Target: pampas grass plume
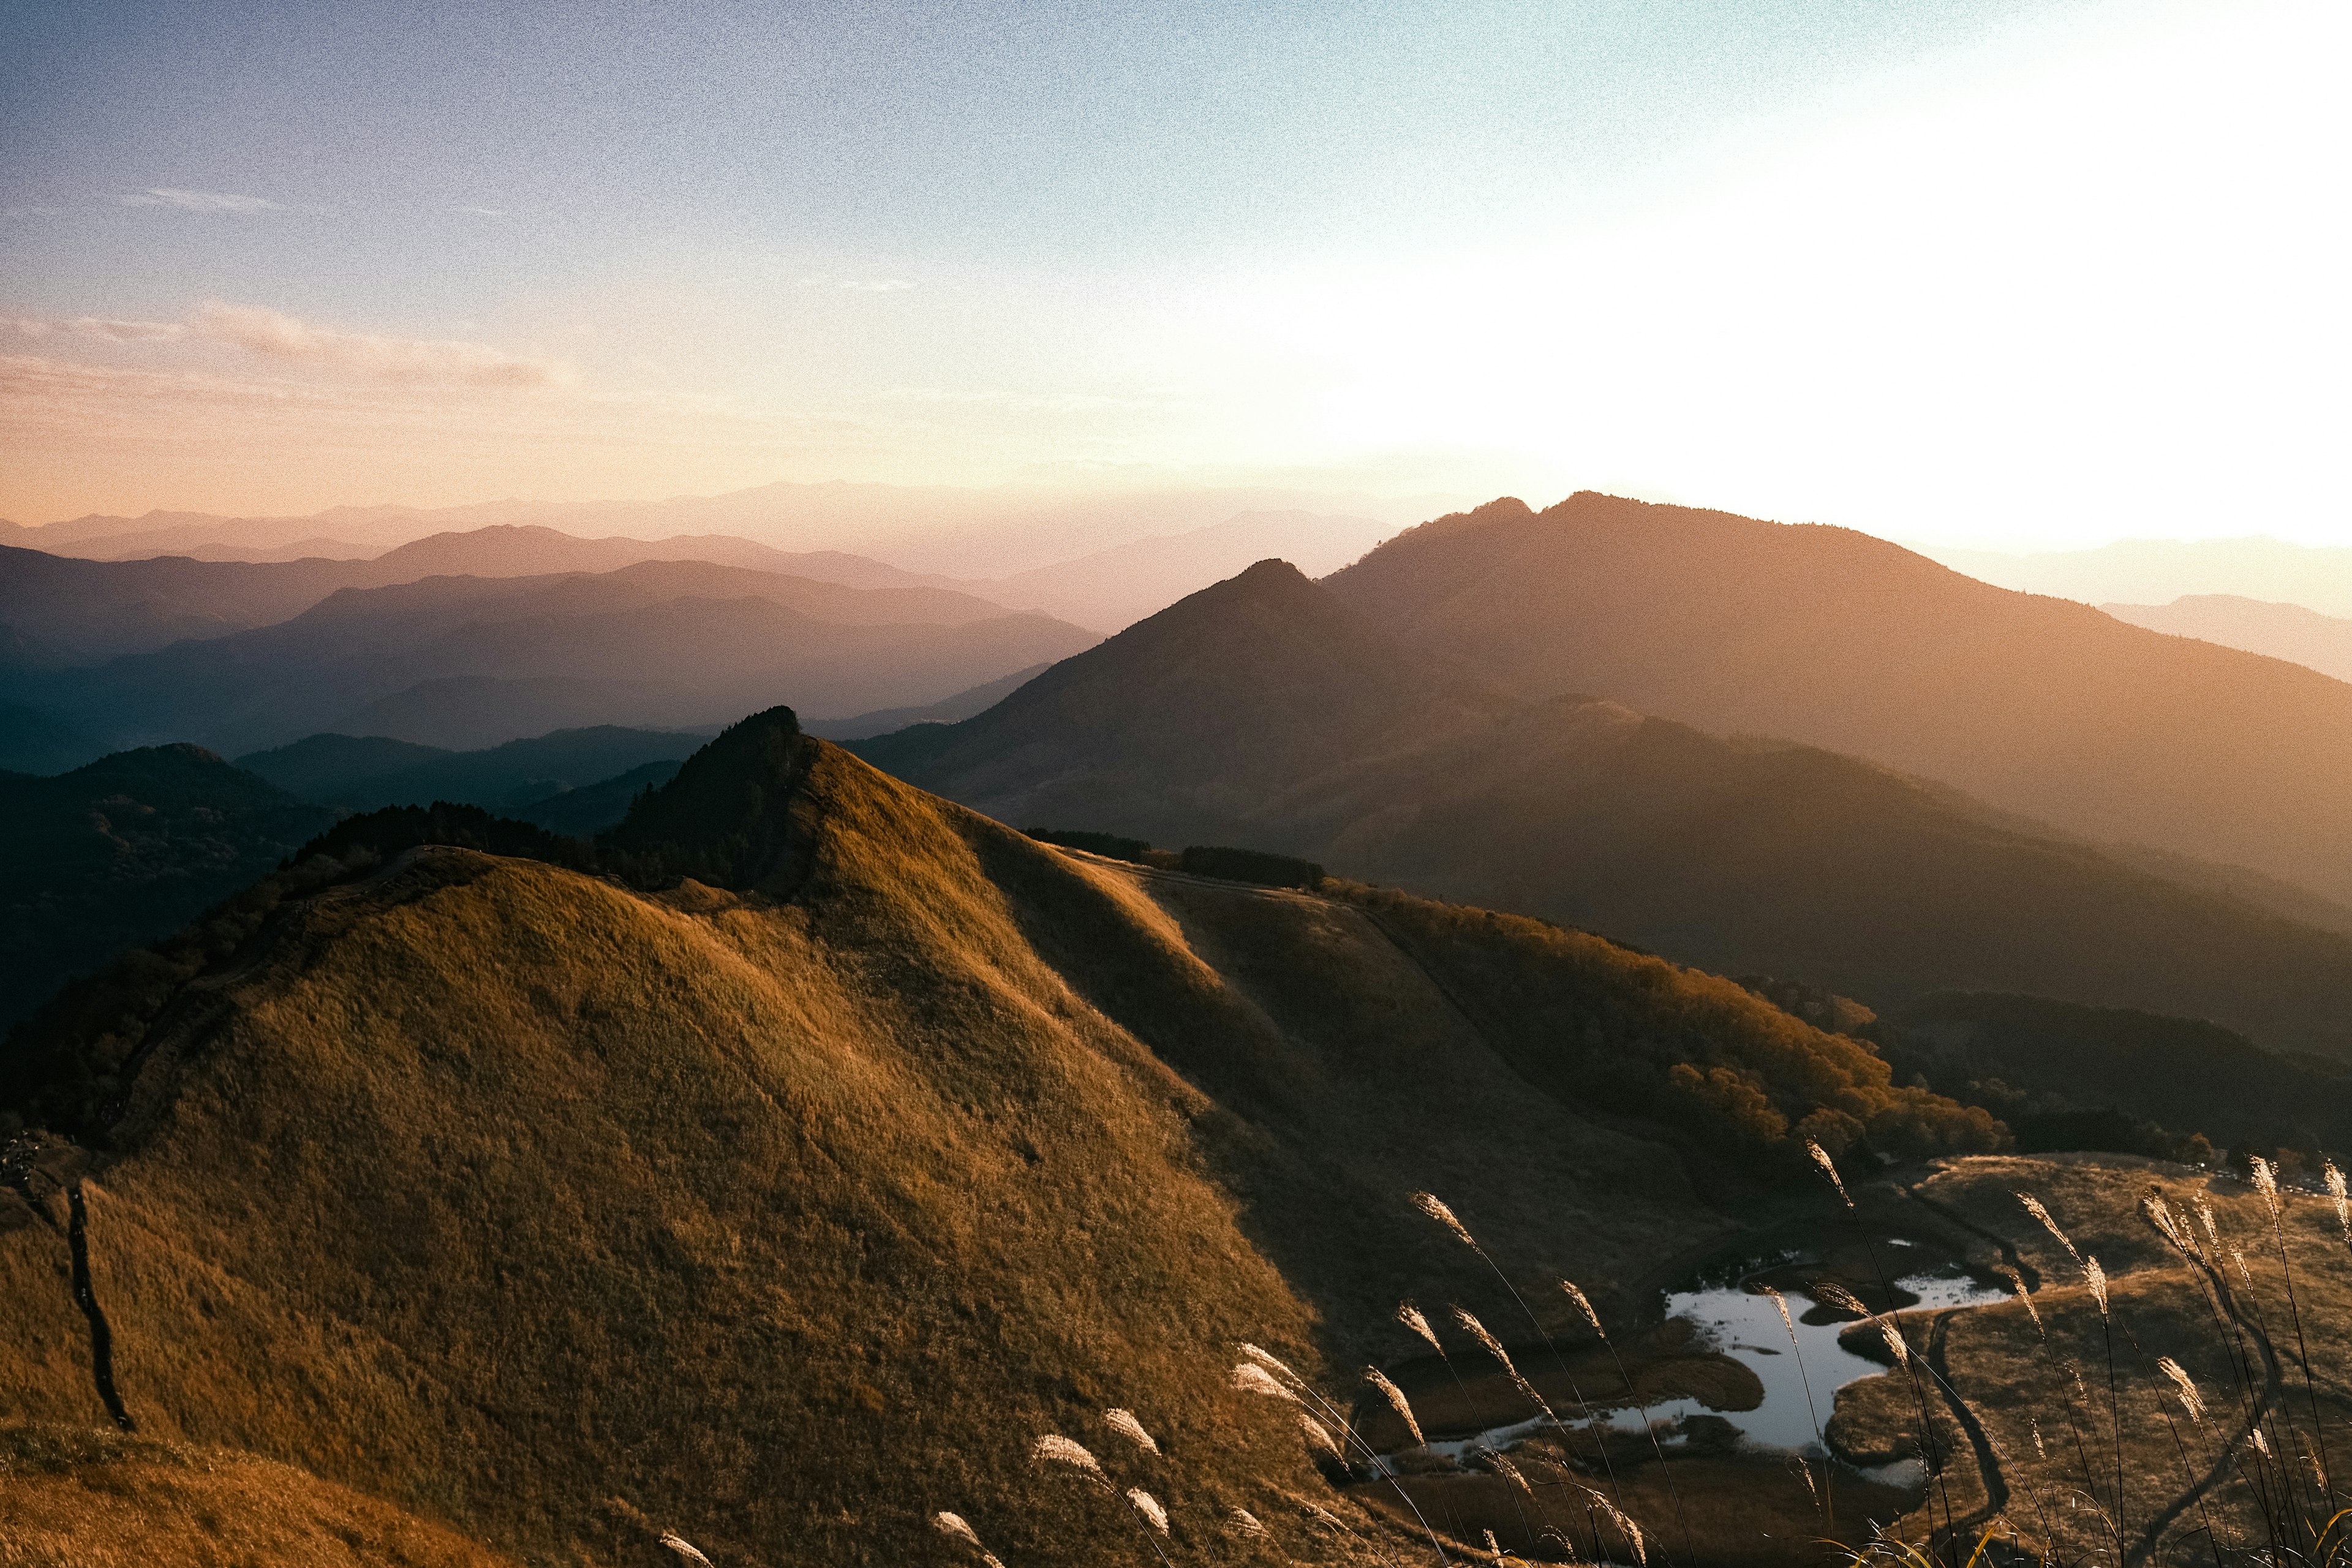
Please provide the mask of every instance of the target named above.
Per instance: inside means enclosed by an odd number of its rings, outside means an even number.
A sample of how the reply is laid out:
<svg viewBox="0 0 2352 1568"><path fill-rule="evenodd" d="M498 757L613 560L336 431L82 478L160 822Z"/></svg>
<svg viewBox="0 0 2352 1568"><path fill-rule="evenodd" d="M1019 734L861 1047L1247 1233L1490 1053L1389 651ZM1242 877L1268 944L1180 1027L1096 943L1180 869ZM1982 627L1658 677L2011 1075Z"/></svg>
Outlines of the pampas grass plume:
<svg viewBox="0 0 2352 1568"><path fill-rule="evenodd" d="M1413 1193L1412 1201L1422 1213L1446 1227L1460 1242L1475 1250L1478 1245L1472 1235L1447 1205L1429 1192Z"/></svg>
<svg viewBox="0 0 2352 1568"><path fill-rule="evenodd" d="M2103 1317L2108 1314L2108 1296L2106 1278L2095 1257L2084 1258L2083 1268L2085 1281Z"/></svg>
<svg viewBox="0 0 2352 1568"><path fill-rule="evenodd" d="M1515 1382L1520 1381L1519 1374L1504 1347L1489 1331L1476 1316L1466 1309L1457 1305L1451 1309L1455 1321L1480 1343Z"/></svg>
<svg viewBox="0 0 2352 1568"><path fill-rule="evenodd" d="M1411 1302L1401 1302L1397 1315L1399 1321L1425 1342L1442 1356L1445 1353L1442 1345L1426 1318Z"/></svg>
<svg viewBox="0 0 2352 1568"><path fill-rule="evenodd" d="M1266 1528L1260 1520L1245 1508L1234 1507L1228 1513L1228 1526L1234 1532L1254 1539L1263 1539L1267 1535Z"/></svg>
<svg viewBox="0 0 2352 1568"><path fill-rule="evenodd" d="M1097 1460L1085 1447L1066 1436L1049 1434L1038 1437L1032 1447L1033 1458L1038 1460L1068 1465L1099 1480L1108 1481Z"/></svg>
<svg viewBox="0 0 2352 1568"><path fill-rule="evenodd" d="M674 1532L666 1531L659 1539L659 1543L681 1558L703 1568L713 1568L710 1560L690 1543Z"/></svg>
<svg viewBox="0 0 2352 1568"><path fill-rule="evenodd" d="M1560 1283L1562 1289L1600 1338L1604 1340L1608 1337L1595 1310L1583 1291L1573 1282L1563 1279Z"/></svg>
<svg viewBox="0 0 2352 1568"><path fill-rule="evenodd" d="M1297 1396L1263 1367L1252 1362L1236 1363L1231 1373L1230 1386L1241 1392L1297 1403Z"/></svg>
<svg viewBox="0 0 2352 1568"><path fill-rule="evenodd" d="M2006 1265L1995 1265L1996 1269L2010 1284L2015 1298L2025 1309L2038 1333L2042 1331L2042 1325L2037 1308L2021 1273L2016 1269Z"/></svg>
<svg viewBox="0 0 2352 1568"><path fill-rule="evenodd" d="M1105 1423L1115 1432L1129 1440L1138 1447L1156 1457L1162 1455L1160 1446L1132 1412L1121 1408L1114 1408L1105 1413Z"/></svg>
<svg viewBox="0 0 2352 1568"><path fill-rule="evenodd" d="M2196 1422L2202 1424L2206 1410L2205 1404L2190 1376L2177 1361L2168 1356L2158 1359L2158 1368L2174 1385L2183 1407Z"/></svg>
<svg viewBox="0 0 2352 1568"><path fill-rule="evenodd" d="M2042 1204L2031 1194L2021 1192L2015 1194L2025 1208L2059 1243L2073 1259L2080 1266L2082 1256Z"/></svg>
<svg viewBox="0 0 2352 1568"><path fill-rule="evenodd" d="M2252 1184L2263 1199L2274 1223L2279 1219L2282 1211L2274 1165L2260 1155L2252 1155L2249 1159Z"/></svg>
<svg viewBox="0 0 2352 1568"><path fill-rule="evenodd" d="M1832 1157L1820 1142L1809 1139L1806 1145L1809 1155L1826 1176L1843 1203L1850 1210L1855 1206L1843 1184Z"/></svg>
<svg viewBox="0 0 2352 1568"><path fill-rule="evenodd" d="M934 1515L933 1524L940 1531L964 1542L977 1549L982 1544L973 1529L964 1518L951 1511L942 1510Z"/></svg>
<svg viewBox="0 0 2352 1568"><path fill-rule="evenodd" d="M1872 1314L1863 1302L1850 1291L1832 1281L1817 1281L1810 1288L1811 1293L1820 1304L1832 1310L1860 1318L1869 1318Z"/></svg>
<svg viewBox="0 0 2352 1568"><path fill-rule="evenodd" d="M1297 1421L1310 1446L1328 1454L1334 1459L1345 1465L1345 1456L1337 1440L1331 1433L1317 1417L1301 1408L1297 1413Z"/></svg>
<svg viewBox="0 0 2352 1568"><path fill-rule="evenodd" d="M1169 1534L1169 1517L1164 1507L1148 1492L1140 1489L1129 1489L1124 1495L1138 1512L1162 1536Z"/></svg>
<svg viewBox="0 0 2352 1568"><path fill-rule="evenodd" d="M1379 1390L1405 1424L1416 1447L1426 1447L1426 1442L1420 1426L1403 1392L1377 1368L1368 1366L1365 1370L1364 1378Z"/></svg>

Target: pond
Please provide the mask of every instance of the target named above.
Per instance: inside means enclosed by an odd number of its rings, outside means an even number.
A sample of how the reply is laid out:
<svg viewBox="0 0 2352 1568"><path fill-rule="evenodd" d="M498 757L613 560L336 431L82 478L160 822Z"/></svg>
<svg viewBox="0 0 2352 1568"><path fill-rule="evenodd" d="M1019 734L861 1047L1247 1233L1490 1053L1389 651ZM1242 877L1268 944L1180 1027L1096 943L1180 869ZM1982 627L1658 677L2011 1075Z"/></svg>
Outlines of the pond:
<svg viewBox="0 0 2352 1568"><path fill-rule="evenodd" d="M1784 1282L1801 1258L1751 1260L1723 1276L1665 1293L1664 1317L1690 1323L1696 1348L1714 1351L1748 1367L1762 1386L1762 1400L1750 1410L1719 1409L1693 1397L1664 1400L1643 1408L1602 1410L1587 1420L1565 1419L1560 1426L1571 1431L1603 1423L1619 1432L1639 1432L1646 1422L1658 1431L1670 1454L1696 1416L1729 1425L1744 1447L1790 1454L1822 1455L1820 1430L1832 1415L1836 1391L1861 1378L1884 1373L1886 1364L1853 1353L1839 1342L1853 1321L1816 1306L1800 1285L1787 1284L1795 1342L1772 1300L1755 1286L1777 1275ZM1910 1310L1964 1308L2009 1299L1955 1265L1933 1265L1897 1276L1895 1282ZM1502 1451L1553 1426L1539 1418L1480 1431L1473 1436L1432 1442L1431 1451L1459 1462L1478 1449ZM1900 1485L1917 1467L1908 1460L1864 1473Z"/></svg>

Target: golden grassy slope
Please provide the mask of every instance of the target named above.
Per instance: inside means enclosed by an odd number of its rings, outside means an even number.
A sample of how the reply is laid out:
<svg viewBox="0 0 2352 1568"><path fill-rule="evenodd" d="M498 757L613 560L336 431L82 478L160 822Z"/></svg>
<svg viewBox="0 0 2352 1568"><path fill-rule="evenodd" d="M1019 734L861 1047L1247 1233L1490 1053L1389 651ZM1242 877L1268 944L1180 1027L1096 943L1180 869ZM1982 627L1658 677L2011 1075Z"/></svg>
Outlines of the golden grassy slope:
<svg viewBox="0 0 2352 1568"><path fill-rule="evenodd" d="M68 1428L26 1426L0 1429L0 1568L151 1568L164 1563L194 1568L244 1568L250 1564L298 1563L317 1568L508 1568L510 1561L450 1531L288 1466L237 1454Z"/></svg>
<svg viewBox="0 0 2352 1568"><path fill-rule="evenodd" d="M651 1562L656 1531L675 1527L722 1564L931 1561L930 1510L956 1508L1010 1561L1088 1563L1142 1554L1123 1506L1025 1458L1034 1434L1067 1431L1171 1504L1179 1546L1197 1551L1236 1503L1287 1521L1284 1494L1332 1500L1280 1414L1224 1386L1235 1341L1251 1338L1313 1365L1401 1350L1387 1314L1402 1293L1464 1300L1499 1322L1508 1300L1403 1204L1416 1184L1442 1189L1516 1274L1553 1267L1603 1287L1722 1230L1660 1148L1593 1127L1528 1085L1370 919L1342 903L1158 878L1054 851L820 747L792 812L808 837L793 889L644 894L549 865L433 848L299 902L163 1012L111 1159L85 1182L94 1283L113 1326L121 1393L149 1437L253 1453L443 1521L530 1562ZM0 1236L0 1420L96 1421L53 1232L25 1224ZM1133 1407L1168 1449L1164 1463L1125 1451L1099 1420L1106 1405Z"/></svg>

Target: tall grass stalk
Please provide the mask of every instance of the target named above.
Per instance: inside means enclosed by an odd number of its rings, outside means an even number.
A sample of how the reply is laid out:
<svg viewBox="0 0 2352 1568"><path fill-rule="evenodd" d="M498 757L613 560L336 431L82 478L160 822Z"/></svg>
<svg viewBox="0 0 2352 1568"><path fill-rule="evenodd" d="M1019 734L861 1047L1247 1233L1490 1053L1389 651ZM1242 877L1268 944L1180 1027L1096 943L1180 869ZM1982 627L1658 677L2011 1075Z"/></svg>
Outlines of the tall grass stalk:
<svg viewBox="0 0 2352 1568"><path fill-rule="evenodd" d="M1607 1347L1628 1398L1633 1399L1644 1431L1649 1437L1667 1486L1686 1557L1694 1555L1688 1523L1677 1486L1654 1425L1649 1421L1647 1402L1638 1398L1634 1382L1615 1343L1608 1334L1594 1307L1581 1289L1564 1278L1559 1281L1562 1290L1577 1307L1603 1345Z"/></svg>
<svg viewBox="0 0 2352 1568"><path fill-rule="evenodd" d="M1276 1394L1297 1405L1312 1399L1337 1425L1342 1444L1352 1444L1361 1450L1376 1474L1387 1482L1423 1530L1441 1566L1450 1563L1433 1529L1391 1470L1338 1408L1288 1365L1255 1344L1245 1342L1240 1347L1249 1360L1234 1367L1233 1384L1245 1392ZM1252 1370L1259 1373L1264 1383L1247 1376Z"/></svg>
<svg viewBox="0 0 2352 1568"><path fill-rule="evenodd" d="M1930 1498L1940 1495L1945 1515L1945 1531L1954 1555L1958 1552L1957 1527L1950 1501L1948 1480L1944 1477L1926 1392L1916 1369L1912 1367L1898 1334L1893 1342L1911 1384L1919 1420L1921 1446L1927 1467ZM1827 1178L1853 1220L1887 1303L1886 1317L1891 1322L1895 1315L1895 1290L1857 1209L1835 1166L1834 1160L1818 1141L1807 1140L1807 1153Z"/></svg>
<svg viewBox="0 0 2352 1568"><path fill-rule="evenodd" d="M1762 1289L1771 1301L1784 1324L1801 1376L1815 1441L1827 1452L1826 1441L1799 1339L1783 1294L1776 1289L1767 1286ZM1825 1464L1822 1468L1822 1504L1825 1529L1834 1535L1835 1521L1833 1491L1834 1464ZM1809 1487L1811 1473L1809 1457L1801 1457L1801 1463L1805 1465Z"/></svg>
<svg viewBox="0 0 2352 1568"><path fill-rule="evenodd" d="M1531 1323L1566 1379L1587 1432L1593 1434L1612 1498L1622 1499L1622 1490L1614 1468L1606 1429L1595 1427L1591 1408L1563 1355L1515 1287L1452 1209L1433 1194L1423 1191L1412 1194L1412 1204L1423 1214L1438 1223L1483 1261ZM1538 1394L1535 1400L1549 1417L1550 1414Z"/></svg>
<svg viewBox="0 0 2352 1568"><path fill-rule="evenodd" d="M2318 1401L2284 1230L2284 1205L2276 1183L2274 1167L2260 1155L2251 1157L2250 1166L2255 1187L2263 1199L2270 1214L2276 1251L2281 1268L2313 1420L2313 1437L2319 1467L2318 1483L2326 1500L2325 1510L2331 1515L2338 1512L2324 1432L2324 1422Z"/></svg>

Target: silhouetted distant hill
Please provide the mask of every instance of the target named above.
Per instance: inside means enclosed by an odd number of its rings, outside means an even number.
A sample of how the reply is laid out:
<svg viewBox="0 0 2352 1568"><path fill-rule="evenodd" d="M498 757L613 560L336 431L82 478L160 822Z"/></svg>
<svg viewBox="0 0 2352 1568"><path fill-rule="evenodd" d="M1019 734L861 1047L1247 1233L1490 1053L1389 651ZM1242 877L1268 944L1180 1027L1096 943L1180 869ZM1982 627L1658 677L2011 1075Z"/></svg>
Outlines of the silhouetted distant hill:
<svg viewBox="0 0 2352 1568"><path fill-rule="evenodd" d="M1025 668L934 702L915 707L883 710L842 719L807 721L804 725L809 733L827 739L843 740L868 738L919 724L956 722L987 710L1051 667L1050 661Z"/></svg>
<svg viewBox="0 0 2352 1568"><path fill-rule="evenodd" d="M677 760L657 760L590 784L567 788L509 806L507 814L561 836L587 838L620 824L641 795L669 783L682 764Z"/></svg>
<svg viewBox="0 0 2352 1568"><path fill-rule="evenodd" d="M1507 712L1517 705L1497 687L1435 660L1411 656L1285 562L1268 561L1188 598L1033 679L989 711L954 726L925 726L851 745L876 763L1010 822L1108 827L1167 843L1215 842L1306 780L1362 757L1429 742Z"/></svg>
<svg viewBox="0 0 2352 1568"><path fill-rule="evenodd" d="M2049 1148L2113 1147L2172 1158L2179 1146L2133 1149L2124 1142L2105 1145L2082 1142L2079 1125L2087 1111L2117 1113L2179 1141L2201 1133L2220 1152L2233 1148L2269 1152L2283 1147L2336 1155L2352 1147L2352 1067L2341 1061L2276 1054L2214 1024L2126 1009L2096 1009L2030 996L1948 993L1924 996L1880 1021L1873 1034L1906 1074L1921 1071L1940 1089L1990 1107L2018 1129L2021 1139Z"/></svg>
<svg viewBox="0 0 2352 1568"><path fill-rule="evenodd" d="M2339 680L2352 680L2352 621L2324 615L2296 604L2271 603L2227 595L2208 594L2182 596L2166 605L2105 604L2100 606L2107 615L2150 630L2192 638L2296 663Z"/></svg>
<svg viewBox="0 0 2352 1568"><path fill-rule="evenodd" d="M54 778L0 773L0 1026L28 1015L70 976L108 963L124 950L174 931L212 904L257 879L334 819L332 812L301 802L195 746L169 746L114 754Z"/></svg>
<svg viewBox="0 0 2352 1568"><path fill-rule="evenodd" d="M854 750L901 775L1009 821L1131 834L1165 845L1220 841L1300 855L1354 876L1594 929L1712 969L1797 975L1884 1007L1941 988L2005 990L2221 1019L2272 1043L2352 1053L2352 939L2291 921L2221 888L2167 879L2065 835L1991 812L1956 792L1848 756L1783 742L1730 741L1593 698L1519 702L1402 645L1326 590L1279 563L1263 563L1057 667L978 718L852 743Z"/></svg>
<svg viewBox="0 0 2352 1568"><path fill-rule="evenodd" d="M0 544L0 623L26 640L27 651L0 662L47 666L84 664L283 622L340 590L380 588L437 577L520 578L641 569L631 581L640 585L664 582L673 590L764 592L744 584L744 574L902 595L871 600L864 613L886 619L946 624L1002 616L1006 607L974 598L961 584L911 574L842 552L788 552L726 535L663 540L581 539L542 526L497 526L425 537L368 559L200 560L179 555L99 561ZM824 603L847 613L856 601L800 588L766 591L764 595L822 614ZM16 530L16 539L38 538L42 530Z"/></svg>
<svg viewBox="0 0 2352 1568"><path fill-rule="evenodd" d="M2298 605L2332 616L2352 616L2352 547L2305 545L2265 536L2194 540L2124 540L2089 549L2015 552L1917 545L1918 552L1979 580L2011 589L2088 603L2165 604L2185 595L2219 595Z"/></svg>
<svg viewBox="0 0 2352 1568"><path fill-rule="evenodd" d="M320 734L286 746L238 757L236 765L308 802L361 811L394 805L426 805L436 799L471 804L496 810L520 807L658 763L677 763L703 745L706 736L599 726L556 731L478 751L458 752L375 737Z"/></svg>
<svg viewBox="0 0 2352 1568"><path fill-rule="evenodd" d="M1339 569L1397 531L1391 525L1369 518L1289 510L1244 513L1206 528L1135 541L1018 574L971 584L972 591L1014 608L1035 610L1101 631L1114 632L1243 570L1255 561L1276 557L1292 563L1310 576Z"/></svg>
<svg viewBox="0 0 2352 1568"><path fill-rule="evenodd" d="M556 729L605 722L670 730L712 726L791 693L817 712L847 713L925 701L1074 652L1095 641L1091 635L1041 616L1000 615L983 602L930 588L863 590L701 563L648 563L611 573L522 579L438 578L373 590L344 589L282 624L19 682L47 710L134 737L180 736L242 753L320 731L373 733L468 749Z"/></svg>
<svg viewBox="0 0 2352 1568"><path fill-rule="evenodd" d="M1664 1261L1729 1232L1692 1176L1818 1187L1801 1140L1911 1155L1992 1147L1998 1123L1890 1078L1866 1044L1818 1032L1730 984L1582 935L1399 897L1333 898L1148 871L1062 852L891 780L771 711L730 728L591 848L458 809L354 817L189 931L76 989L0 1049L0 1116L45 1134L13 1145L0 1247L0 1431L97 1419L81 1307L102 1303L119 1393L143 1432L285 1464L434 1519L516 1562L655 1563L672 1528L723 1564L934 1561L936 1508L967 1510L1009 1562L1079 1568L1140 1557L1122 1501L1042 1507L1034 1436L1073 1433L1171 1510L1181 1545L1217 1538L1232 1509L1305 1497L1381 1531L1317 1466L1289 1416L1229 1384L1237 1342L1266 1346L1314 1375L1398 1353L1397 1300L1459 1300L1501 1323L1512 1299L1408 1197L1435 1188L1521 1279L1562 1271L1618 1313ZM1112 1446L1109 1408L1135 1411L1174 1463ZM1553 1289L1538 1308L1561 1331L1573 1309ZM100 1262L77 1298L71 1248Z"/></svg>
<svg viewBox="0 0 2352 1568"><path fill-rule="evenodd" d="M104 743L41 710L11 704L0 705L0 771L47 776L65 772L96 760L108 752Z"/></svg>
<svg viewBox="0 0 2352 1568"><path fill-rule="evenodd" d="M44 664L82 664L156 649L185 638L214 637L288 619L348 582L349 563L308 561L277 563L207 563L174 558L126 562L87 561L0 545L0 620L40 646Z"/></svg>
<svg viewBox="0 0 2352 1568"><path fill-rule="evenodd" d="M1410 530L1328 581L1332 593L1415 651L1460 658L1527 697L1585 692L1720 732L1759 731L1832 748L1954 784L1989 802L2084 834L2247 865L2344 900L2352 886L2352 688L2296 666L2129 626L2086 605L1994 589L1892 544L1843 529L1776 523L1582 492L1538 515L1510 500Z"/></svg>

